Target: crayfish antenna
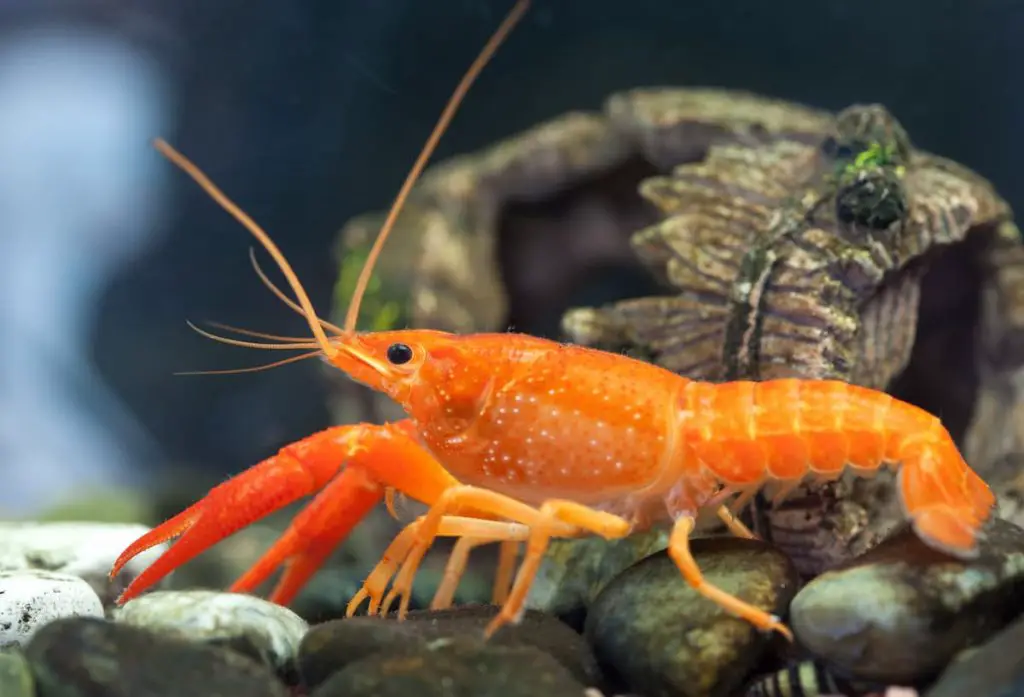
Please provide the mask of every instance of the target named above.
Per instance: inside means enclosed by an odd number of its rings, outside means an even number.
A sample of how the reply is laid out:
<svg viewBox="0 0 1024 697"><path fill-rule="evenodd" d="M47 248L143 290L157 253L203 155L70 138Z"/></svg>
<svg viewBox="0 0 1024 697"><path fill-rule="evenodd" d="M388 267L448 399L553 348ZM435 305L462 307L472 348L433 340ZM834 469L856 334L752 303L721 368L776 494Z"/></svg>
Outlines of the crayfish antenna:
<svg viewBox="0 0 1024 697"><path fill-rule="evenodd" d="M217 203L248 230L261 244L272 257L293 290L310 327L317 345L328 359L338 352L330 343L306 291L286 258L267 233L247 214L229 198L192 162L162 139L156 139L155 146L158 150L193 179Z"/></svg>
<svg viewBox="0 0 1024 697"><path fill-rule="evenodd" d="M354 333L362 299L365 293L377 259L385 241L393 228L414 184L418 179L473 83L529 7L529 0L518 0L512 9L469 68L452 94L428 139L408 174L393 203L366 260L355 287L346 316L344 325L345 333Z"/></svg>
<svg viewBox="0 0 1024 697"><path fill-rule="evenodd" d="M155 146L159 151L187 174L226 211L247 229L272 257L293 290L298 301L297 305L276 287L259 268L253 256L254 267L265 285L287 305L302 314L306 318L318 346L328 360L338 352L328 341L325 329L342 335L354 332L360 306L376 261L413 186L420 176L472 84L528 8L530 0L517 0L516 4L490 39L455 89L425 145L405 180L372 247L358 279L346 317L344 329L320 319L298 277L284 255L266 232L247 214L214 184L197 166L162 139L155 139Z"/></svg>

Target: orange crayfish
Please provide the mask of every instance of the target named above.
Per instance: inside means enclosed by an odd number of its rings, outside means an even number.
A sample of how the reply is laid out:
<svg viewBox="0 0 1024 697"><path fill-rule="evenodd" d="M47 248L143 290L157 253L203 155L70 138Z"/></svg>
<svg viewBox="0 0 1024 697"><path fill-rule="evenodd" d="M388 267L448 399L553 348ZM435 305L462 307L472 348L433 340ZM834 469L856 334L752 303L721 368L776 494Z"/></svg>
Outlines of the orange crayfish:
<svg viewBox="0 0 1024 697"><path fill-rule="evenodd" d="M501 611L487 628L488 635L519 615L550 538L595 534L612 540L664 520L672 523L668 552L685 579L702 595L759 628L792 636L780 619L705 582L688 544L701 510L714 509L735 534L751 535L733 516L761 487L772 486L780 497L807 479L835 479L848 467L865 474L887 465L898 467L898 493L915 531L927 544L964 559L976 554L980 528L992 513L995 497L982 479L971 470L937 417L881 392L840 382L792 379L714 384L695 381L629 357L519 334L457 335L425 329L359 333L353 330L363 287L404 197L475 72L526 7L520 2L466 77L409 177L368 259L343 329L319 319L293 270L273 242L190 163L167 146L160 148L249 229L274 259L298 299L294 302L262 277L284 302L306 315L314 340L276 338L276 343L229 342L275 349L309 349L358 381L384 393L403 407L409 418L394 424L336 426L286 447L275 456L212 490L207 497L139 539L120 556L114 571L143 550L180 534L182 538L129 586L120 600L126 600L227 535L304 495L320 492L284 535L231 590L249 591L283 563L287 569L271 599L286 603L367 512L394 489L431 506L429 512L404 529L348 609L350 614L365 596L377 610L388 578L403 563L385 607L398 594L402 617L418 562L437 535L461 536L462 551L479 542L527 542L526 552ZM445 603L465 561L460 551L437 595Z"/></svg>

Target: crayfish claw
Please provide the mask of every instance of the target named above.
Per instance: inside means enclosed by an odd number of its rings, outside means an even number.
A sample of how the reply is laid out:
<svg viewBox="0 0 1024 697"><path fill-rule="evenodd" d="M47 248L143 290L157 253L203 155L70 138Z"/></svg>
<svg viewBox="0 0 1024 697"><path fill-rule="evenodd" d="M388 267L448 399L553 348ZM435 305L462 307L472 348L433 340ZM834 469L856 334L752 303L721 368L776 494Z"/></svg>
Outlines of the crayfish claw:
<svg viewBox="0 0 1024 697"><path fill-rule="evenodd" d="M268 599L283 606L289 604L307 582L323 565L334 550L350 533L354 528L381 501L381 489L365 471L359 468L349 467L333 479L293 521L285 532L244 575L229 588L230 592L251 592L264 581L279 567L284 566L285 570Z"/></svg>
<svg viewBox="0 0 1024 697"><path fill-rule="evenodd" d="M121 553L112 566L107 578L113 579L127 563L140 554L160 544L179 536L182 538L141 573L133 579L116 600L117 604L121 604L134 597L147 588L157 583L175 569L205 550L208 545L203 545L192 533L197 522L203 518L201 501L144 534Z"/></svg>
<svg viewBox="0 0 1024 697"><path fill-rule="evenodd" d="M232 534L300 498L316 491L332 480L349 451L345 436L357 432L351 427L332 427L283 448L275 455L211 489L205 497L182 512L145 534L127 548L115 563L111 573L116 574L130 559L156 544L178 536L177 542L131 583L118 599L118 605L138 595L177 568ZM270 574L277 565L262 561L240 581L241 586L256 585ZM311 530L325 530L323 505L304 517L300 524ZM287 535L286 539L272 548L271 556L282 561L297 551L285 548L295 540ZM356 493L353 497L375 496L373 504L380 500L379 488L367 490L361 481L348 484ZM344 533L358 523L362 516L357 513L343 518L339 529ZM319 538L315 536L298 551L308 550Z"/></svg>

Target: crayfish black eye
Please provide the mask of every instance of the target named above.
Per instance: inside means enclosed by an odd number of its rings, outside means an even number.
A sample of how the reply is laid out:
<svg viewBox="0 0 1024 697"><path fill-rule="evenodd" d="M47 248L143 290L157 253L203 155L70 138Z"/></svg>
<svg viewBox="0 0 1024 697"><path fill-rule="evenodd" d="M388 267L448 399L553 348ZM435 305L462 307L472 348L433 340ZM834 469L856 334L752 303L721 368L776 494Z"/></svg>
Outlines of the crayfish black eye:
<svg viewBox="0 0 1024 697"><path fill-rule="evenodd" d="M401 343L396 343L389 346L386 353L387 360L394 365L401 365L409 362L413 357L413 351L408 345Z"/></svg>

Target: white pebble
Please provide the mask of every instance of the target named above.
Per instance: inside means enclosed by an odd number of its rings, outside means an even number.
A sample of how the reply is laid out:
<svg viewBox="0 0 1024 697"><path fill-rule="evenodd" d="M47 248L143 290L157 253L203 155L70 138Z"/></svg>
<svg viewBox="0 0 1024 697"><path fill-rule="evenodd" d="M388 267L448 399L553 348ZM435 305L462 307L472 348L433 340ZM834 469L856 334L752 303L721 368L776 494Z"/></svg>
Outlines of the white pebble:
<svg viewBox="0 0 1024 697"><path fill-rule="evenodd" d="M88 582L105 603L110 604L121 590L169 547L164 543L144 552L127 564L112 585L106 578L115 560L128 545L151 529L139 524L75 522L34 522L12 523L0 523L0 571L36 569L77 576Z"/></svg>
<svg viewBox="0 0 1024 697"><path fill-rule="evenodd" d="M38 629L54 620L67 617L82 616L103 618L104 613L102 603L89 584L77 576L34 570L0 572L0 648L15 645L24 645Z"/></svg>

